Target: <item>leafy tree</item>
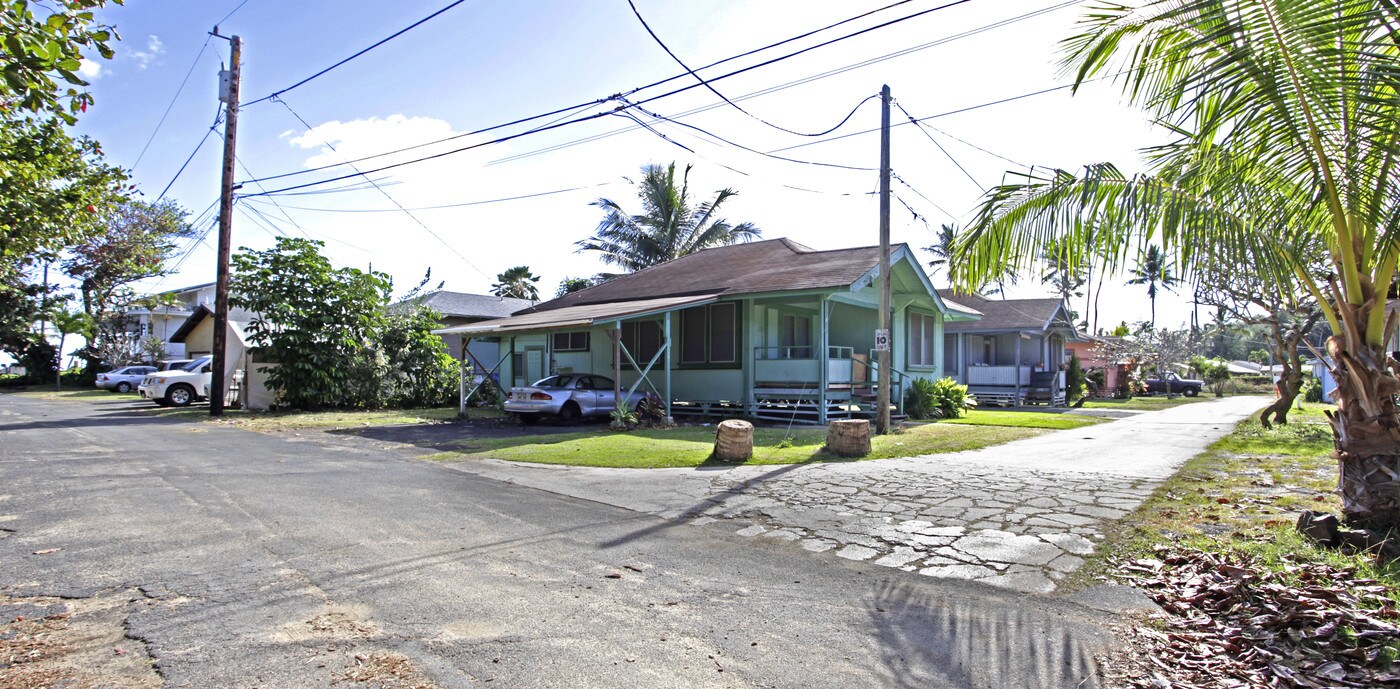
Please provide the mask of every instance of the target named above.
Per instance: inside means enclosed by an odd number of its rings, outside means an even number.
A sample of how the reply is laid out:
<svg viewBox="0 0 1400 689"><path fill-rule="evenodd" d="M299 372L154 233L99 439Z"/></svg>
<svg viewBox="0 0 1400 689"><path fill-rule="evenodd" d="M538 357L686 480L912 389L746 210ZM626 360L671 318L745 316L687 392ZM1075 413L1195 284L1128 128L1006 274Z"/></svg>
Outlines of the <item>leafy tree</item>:
<svg viewBox="0 0 1400 689"><path fill-rule="evenodd" d="M527 266L517 266L498 274L497 281L492 287L492 294L503 297L510 297L535 301L539 299L537 284L541 278L533 274Z"/></svg>
<svg viewBox="0 0 1400 689"><path fill-rule="evenodd" d="M1225 385L1230 379L1230 373L1228 365L1224 360L1196 356L1191 358L1191 368L1198 373L1203 381L1207 383L1216 397L1223 397ZM1290 397L1288 401L1291 406L1294 399Z"/></svg>
<svg viewBox="0 0 1400 689"><path fill-rule="evenodd" d="M154 203L131 200L116 206L105 217L104 226L70 249L61 265L67 275L77 281L83 311L95 325L93 348L86 353L90 371L99 359L94 350L104 346L103 339L128 339L125 309L140 302L130 287L134 282L162 274L165 268L165 261L176 249L176 240L192 235L193 231L186 219L187 212L173 201ZM128 344L134 350L136 341Z"/></svg>
<svg viewBox="0 0 1400 689"><path fill-rule="evenodd" d="M98 144L89 138L71 138L57 121L37 121L0 110L0 349L21 359L24 351L34 345L33 324L39 319L53 288L29 277L40 264L56 261L61 252L93 235L101 226L102 215L129 194L124 171L105 163Z"/></svg>
<svg viewBox="0 0 1400 689"><path fill-rule="evenodd" d="M458 364L449 352L443 339L431 332L440 326L442 314L422 304L402 304L390 311L373 339L373 347L385 362L384 371L375 400L376 406L406 407L430 407L444 405L458 392L459 374Z"/></svg>
<svg viewBox="0 0 1400 689"><path fill-rule="evenodd" d="M1081 240L1090 221L1103 230L1092 246L1108 265L1121 266L1129 248L1159 242L1186 271L1208 257L1270 273L1280 286L1293 277L1317 302L1333 334L1327 344L1338 386L1339 409L1329 417L1336 443L1344 517L1350 522L1386 528L1400 524L1400 409L1395 402L1400 383L1385 353L1385 297L1400 261L1399 176L1400 137L1395 134L1396 67L1400 54L1394 33L1400 14L1391 0L1131 0L1095 8L1081 21L1082 31L1066 41L1066 64L1079 85L1106 75L1120 75L1125 94L1170 132L1171 140L1151 150L1151 174L1128 177L1111 164L1087 165L1080 174L1057 171L991 190L964 245L968 250L958 281L970 284L1008 259L1020 260L1052 238ZM1326 275L1310 274L1307 247L1325 245Z"/></svg>
<svg viewBox="0 0 1400 689"><path fill-rule="evenodd" d="M106 7L108 0L52 0L46 4L27 0L0 0L0 34L3 38L3 49L0 54L0 110L16 109L44 115L54 115L72 124L93 100L91 96L77 88L89 85L78 74L85 49L109 60L115 54L108 43L119 38L112 27L97 23L92 9ZM45 17L34 13L35 6L51 10ZM110 0L112 4L120 5L124 0Z"/></svg>
<svg viewBox="0 0 1400 689"><path fill-rule="evenodd" d="M555 297L561 297L574 292L582 290L597 284L594 279L589 278L569 277L565 277L561 282L557 291Z"/></svg>
<svg viewBox="0 0 1400 689"><path fill-rule="evenodd" d="M1266 349L1261 348L1249 351L1247 360L1256 364L1265 365L1269 363L1270 359L1270 352Z"/></svg>
<svg viewBox="0 0 1400 689"><path fill-rule="evenodd" d="M1148 294L1151 304L1151 323L1155 328L1155 302L1158 292L1158 285L1170 291L1173 286L1177 284L1178 280L1173 274L1173 267L1169 260L1165 259L1157 246L1151 245L1139 255L1137 264L1131 271L1132 278L1126 284L1148 286Z"/></svg>
<svg viewBox="0 0 1400 689"><path fill-rule="evenodd" d="M258 252L244 248L232 257L230 304L255 313L246 330L255 344L264 348L269 359L280 363L268 369L268 384L278 395L280 403L299 409L362 406L367 390L378 387L367 382L365 372L374 373L378 364L370 344L383 323L391 284L386 275L346 267L334 268L320 252L324 242L286 237L277 239L276 247Z"/></svg>
<svg viewBox="0 0 1400 689"><path fill-rule="evenodd" d="M1041 275L1041 284L1050 284L1071 311L1072 317L1077 316L1069 306L1074 298L1082 295L1081 289L1085 283L1084 267L1076 265L1069 260L1068 247L1059 245L1050 245L1042 254L1043 269Z"/></svg>
<svg viewBox="0 0 1400 689"><path fill-rule="evenodd" d="M636 271L709 248L749 241L760 237L761 231L751 223L732 224L717 215L724 203L739 193L729 188L718 191L712 200L695 204L689 193L688 176L692 166L687 165L677 186L675 162L667 166L649 165L642 167L643 176L637 192L643 210L639 215L629 215L617 202L604 198L591 204L603 210L603 218L591 238L577 242L577 252L597 251L604 262L629 271Z"/></svg>
<svg viewBox="0 0 1400 689"><path fill-rule="evenodd" d="M1125 321L1123 321L1111 331L1110 335L1114 337L1123 337L1128 335L1131 333L1131 329Z"/></svg>

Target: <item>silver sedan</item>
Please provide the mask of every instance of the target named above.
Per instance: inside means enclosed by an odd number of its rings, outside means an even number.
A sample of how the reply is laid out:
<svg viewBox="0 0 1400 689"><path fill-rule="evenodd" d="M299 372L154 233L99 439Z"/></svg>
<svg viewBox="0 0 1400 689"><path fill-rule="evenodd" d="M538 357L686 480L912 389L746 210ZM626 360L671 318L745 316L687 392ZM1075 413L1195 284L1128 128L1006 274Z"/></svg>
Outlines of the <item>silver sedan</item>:
<svg viewBox="0 0 1400 689"><path fill-rule="evenodd" d="M562 422L569 423L584 417L608 416L615 409L614 381L607 377L589 374L560 374L543 379L530 386L510 388L504 407L506 411L514 414L525 424L532 425L545 415L557 416ZM630 409L646 397L640 390L628 397Z"/></svg>

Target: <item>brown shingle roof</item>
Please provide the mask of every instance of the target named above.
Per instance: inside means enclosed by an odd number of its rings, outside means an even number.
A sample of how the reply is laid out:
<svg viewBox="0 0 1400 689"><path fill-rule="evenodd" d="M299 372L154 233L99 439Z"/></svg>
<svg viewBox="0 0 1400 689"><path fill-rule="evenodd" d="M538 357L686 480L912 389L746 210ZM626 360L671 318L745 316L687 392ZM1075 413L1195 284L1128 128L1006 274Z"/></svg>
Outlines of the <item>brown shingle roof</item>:
<svg viewBox="0 0 1400 689"><path fill-rule="evenodd" d="M581 305L700 294L727 295L824 288L850 285L879 263L879 247L872 246L826 251L818 251L784 238L708 249L655 266L537 305L533 310L541 311ZM906 246L902 244L891 245L891 254Z"/></svg>
<svg viewBox="0 0 1400 689"><path fill-rule="evenodd" d="M980 295L959 293L949 290L938 290L939 295L946 301L954 301L968 306L982 313L981 321L954 322L950 321L945 324L945 332L963 332L1009 330L1042 330L1062 304L1061 300L1054 298L1022 299L989 299Z"/></svg>

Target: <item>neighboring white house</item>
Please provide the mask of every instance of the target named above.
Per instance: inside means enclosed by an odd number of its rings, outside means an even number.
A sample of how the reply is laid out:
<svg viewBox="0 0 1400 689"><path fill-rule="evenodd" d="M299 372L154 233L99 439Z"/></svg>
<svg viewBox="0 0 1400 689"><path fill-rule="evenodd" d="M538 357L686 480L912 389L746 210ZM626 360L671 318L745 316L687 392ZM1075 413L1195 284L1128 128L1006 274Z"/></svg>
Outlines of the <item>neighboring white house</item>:
<svg viewBox="0 0 1400 689"><path fill-rule="evenodd" d="M237 309L230 309L226 342L225 379L232 386L237 383L236 397L227 401L251 410L265 410L275 403L277 396L266 386L267 374L263 370L276 364L256 360L256 351L249 344L245 329L253 314ZM200 305L170 337L191 359L211 355L213 349L214 317L212 306Z"/></svg>
<svg viewBox="0 0 1400 689"><path fill-rule="evenodd" d="M188 356L184 343L171 340L175 334L200 306L214 309L215 283L212 282L159 293L150 296L157 297L169 295L174 298L170 307L133 307L126 312L127 330L138 342L149 336L159 337L165 344L165 356L171 358L182 358Z"/></svg>

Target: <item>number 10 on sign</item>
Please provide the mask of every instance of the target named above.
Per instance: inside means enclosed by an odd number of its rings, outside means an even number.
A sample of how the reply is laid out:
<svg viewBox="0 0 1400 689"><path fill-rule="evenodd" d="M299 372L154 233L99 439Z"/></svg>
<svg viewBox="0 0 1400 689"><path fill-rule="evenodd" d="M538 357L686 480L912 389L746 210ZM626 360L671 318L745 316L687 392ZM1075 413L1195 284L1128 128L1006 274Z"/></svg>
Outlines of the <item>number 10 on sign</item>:
<svg viewBox="0 0 1400 689"><path fill-rule="evenodd" d="M875 351L890 351L890 331L887 329L877 329L875 332Z"/></svg>

